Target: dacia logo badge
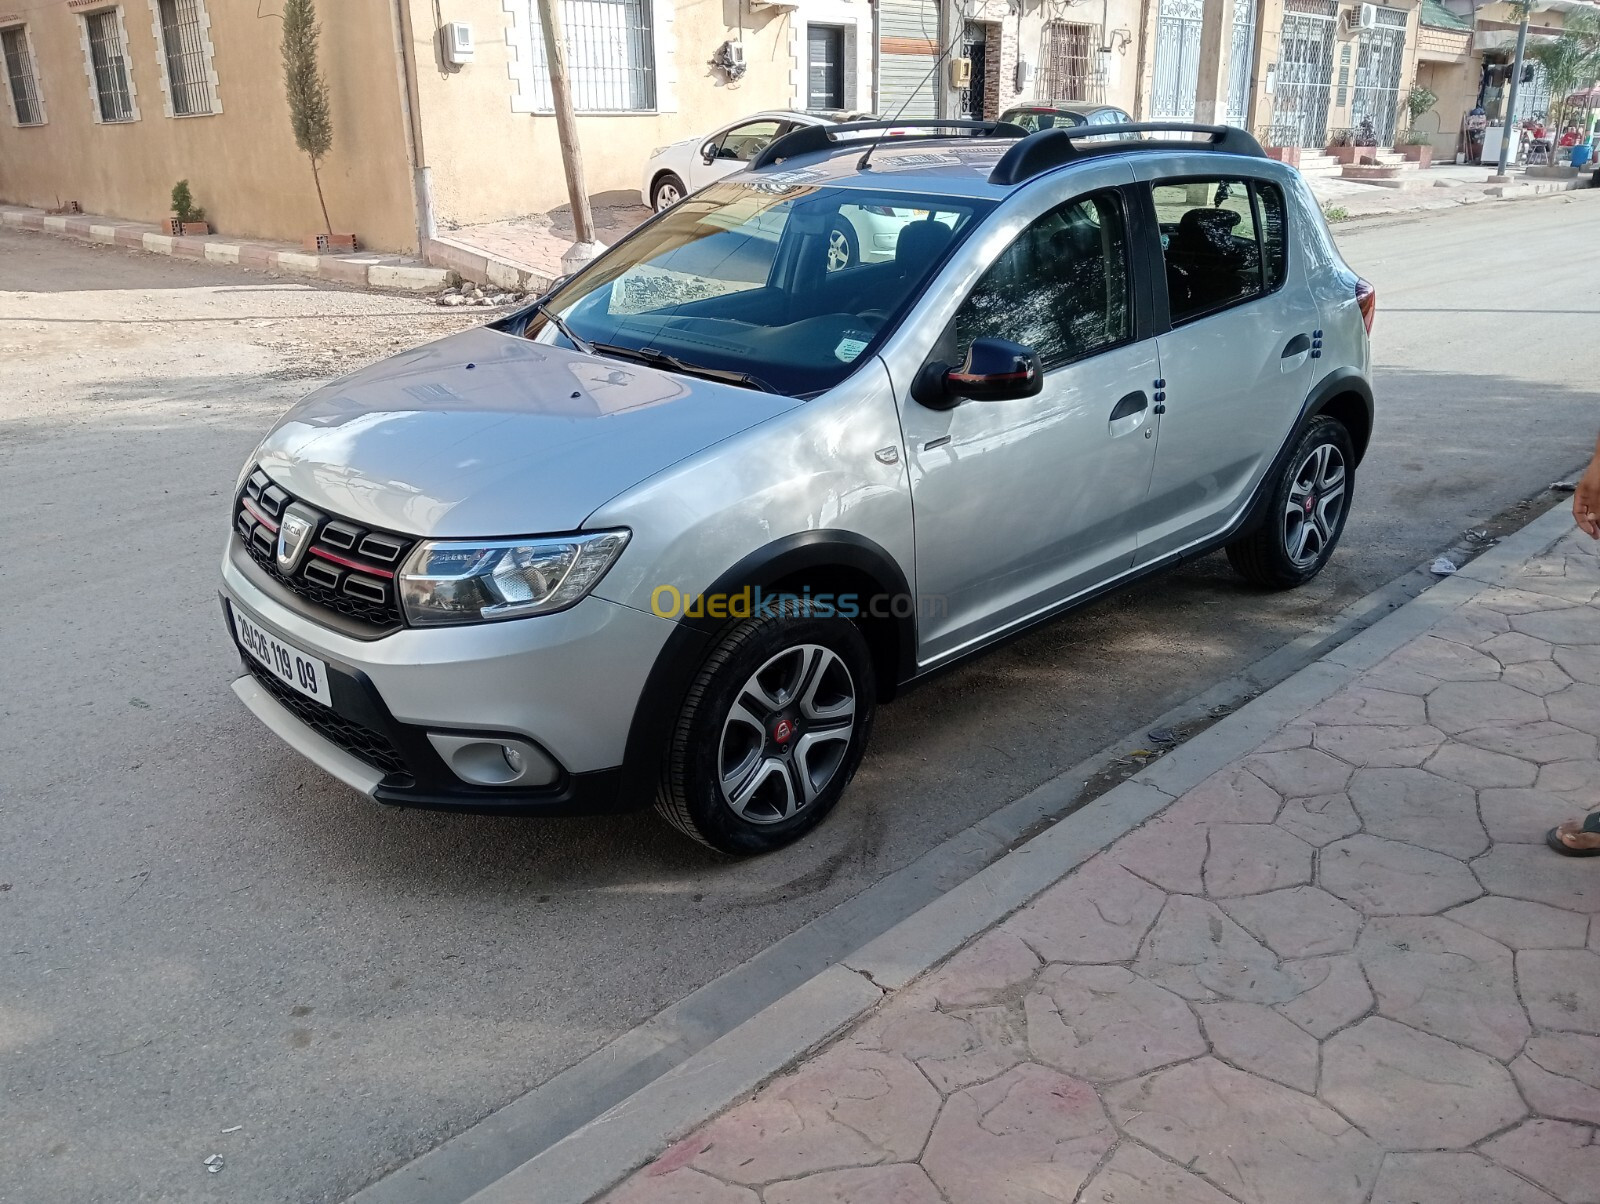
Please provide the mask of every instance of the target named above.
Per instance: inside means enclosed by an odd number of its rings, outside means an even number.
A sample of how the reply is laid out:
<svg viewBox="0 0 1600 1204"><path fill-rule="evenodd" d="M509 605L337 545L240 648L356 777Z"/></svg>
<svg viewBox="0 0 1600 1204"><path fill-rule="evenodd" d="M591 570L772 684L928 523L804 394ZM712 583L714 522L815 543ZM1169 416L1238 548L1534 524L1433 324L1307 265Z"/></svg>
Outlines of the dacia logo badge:
<svg viewBox="0 0 1600 1204"><path fill-rule="evenodd" d="M300 503L294 503L287 508L282 518L278 533L276 548L276 563L279 570L286 575L292 574L299 567L310 544L321 515Z"/></svg>

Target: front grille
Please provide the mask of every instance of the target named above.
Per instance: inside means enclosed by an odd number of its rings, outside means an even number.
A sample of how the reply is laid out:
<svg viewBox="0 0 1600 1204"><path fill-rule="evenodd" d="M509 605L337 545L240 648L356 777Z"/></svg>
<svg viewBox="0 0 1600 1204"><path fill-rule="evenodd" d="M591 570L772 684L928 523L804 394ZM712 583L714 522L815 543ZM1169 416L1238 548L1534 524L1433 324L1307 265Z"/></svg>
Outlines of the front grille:
<svg viewBox="0 0 1600 1204"><path fill-rule="evenodd" d="M292 574L281 572L276 559L277 531L287 509L299 501L257 468L250 474L235 504L235 529L252 558L264 570L305 600L379 628L395 628L404 622L394 578L416 541L405 536L372 528L306 508L301 509L314 524L310 546Z"/></svg>
<svg viewBox="0 0 1600 1204"><path fill-rule="evenodd" d="M385 736L338 714L329 708L301 695L247 655L243 658L254 678L299 719L332 743L370 765L386 773L408 772L406 763L400 753Z"/></svg>

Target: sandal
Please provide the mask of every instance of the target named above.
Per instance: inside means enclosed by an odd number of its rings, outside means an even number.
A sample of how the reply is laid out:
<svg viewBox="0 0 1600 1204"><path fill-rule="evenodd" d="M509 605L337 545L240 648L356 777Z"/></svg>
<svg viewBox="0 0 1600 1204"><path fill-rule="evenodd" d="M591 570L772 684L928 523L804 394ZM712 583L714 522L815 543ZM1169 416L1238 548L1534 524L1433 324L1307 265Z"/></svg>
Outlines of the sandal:
<svg viewBox="0 0 1600 1204"><path fill-rule="evenodd" d="M1561 839L1558 828L1552 828L1547 833L1547 844L1555 851L1565 856L1574 857L1593 857L1600 856L1600 846L1585 848L1575 848L1568 845ZM1578 830L1579 833L1600 836L1600 810L1587 814Z"/></svg>

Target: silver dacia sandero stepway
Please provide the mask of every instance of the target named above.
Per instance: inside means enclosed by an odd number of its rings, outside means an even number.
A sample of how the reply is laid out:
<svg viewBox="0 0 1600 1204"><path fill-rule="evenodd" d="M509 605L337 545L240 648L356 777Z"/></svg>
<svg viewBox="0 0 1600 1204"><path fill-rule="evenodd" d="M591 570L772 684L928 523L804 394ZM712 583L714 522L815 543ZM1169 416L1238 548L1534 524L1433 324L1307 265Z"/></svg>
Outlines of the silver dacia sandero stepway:
<svg viewBox="0 0 1600 1204"><path fill-rule="evenodd" d="M653 807L689 836L731 854L767 851L798 838L834 807L865 753L876 707L912 682L1103 592L1221 546L1246 579L1268 589L1298 586L1319 572L1339 540L1373 422L1368 343L1375 294L1343 261L1304 181L1239 129L1139 125L1026 131L1002 123L904 122L803 127L767 145L746 170L683 199L529 307L488 325L420 347L317 389L273 427L240 475L223 563L224 611L247 671L233 689L268 728L333 776L387 804L551 816ZM892 230L893 256L868 261L829 254L835 230L860 227L860 210Z"/></svg>

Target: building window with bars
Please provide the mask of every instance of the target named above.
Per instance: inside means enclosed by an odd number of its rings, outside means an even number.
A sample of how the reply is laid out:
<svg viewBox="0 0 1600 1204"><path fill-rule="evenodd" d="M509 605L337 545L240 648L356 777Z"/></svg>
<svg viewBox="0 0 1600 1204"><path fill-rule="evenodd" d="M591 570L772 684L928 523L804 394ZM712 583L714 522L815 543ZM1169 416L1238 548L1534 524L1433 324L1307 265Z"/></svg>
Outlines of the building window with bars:
<svg viewBox="0 0 1600 1204"><path fill-rule="evenodd" d="M3 52L15 124L21 126L42 125L44 120L25 26L14 26L0 31L0 48Z"/></svg>
<svg viewBox="0 0 1600 1204"><path fill-rule="evenodd" d="M119 10L114 8L84 15L84 20L91 76L99 121L107 123L124 122L136 120L125 45Z"/></svg>
<svg viewBox="0 0 1600 1204"><path fill-rule="evenodd" d="M208 34L208 21L201 0L154 0L158 36L162 49L171 116L180 117L214 114L217 110L212 78L211 49Z"/></svg>
<svg viewBox="0 0 1600 1204"><path fill-rule="evenodd" d="M1038 95L1040 102L1050 101L1089 100L1092 71L1092 57L1097 43L1096 26L1052 20L1042 27Z"/></svg>
<svg viewBox="0 0 1600 1204"><path fill-rule="evenodd" d="M653 111L657 105L654 38L650 0L561 0L561 13L567 47L569 80L575 110L597 112ZM527 19L533 53L532 77L534 109L548 112L553 106L543 39L535 0L530 0Z"/></svg>

